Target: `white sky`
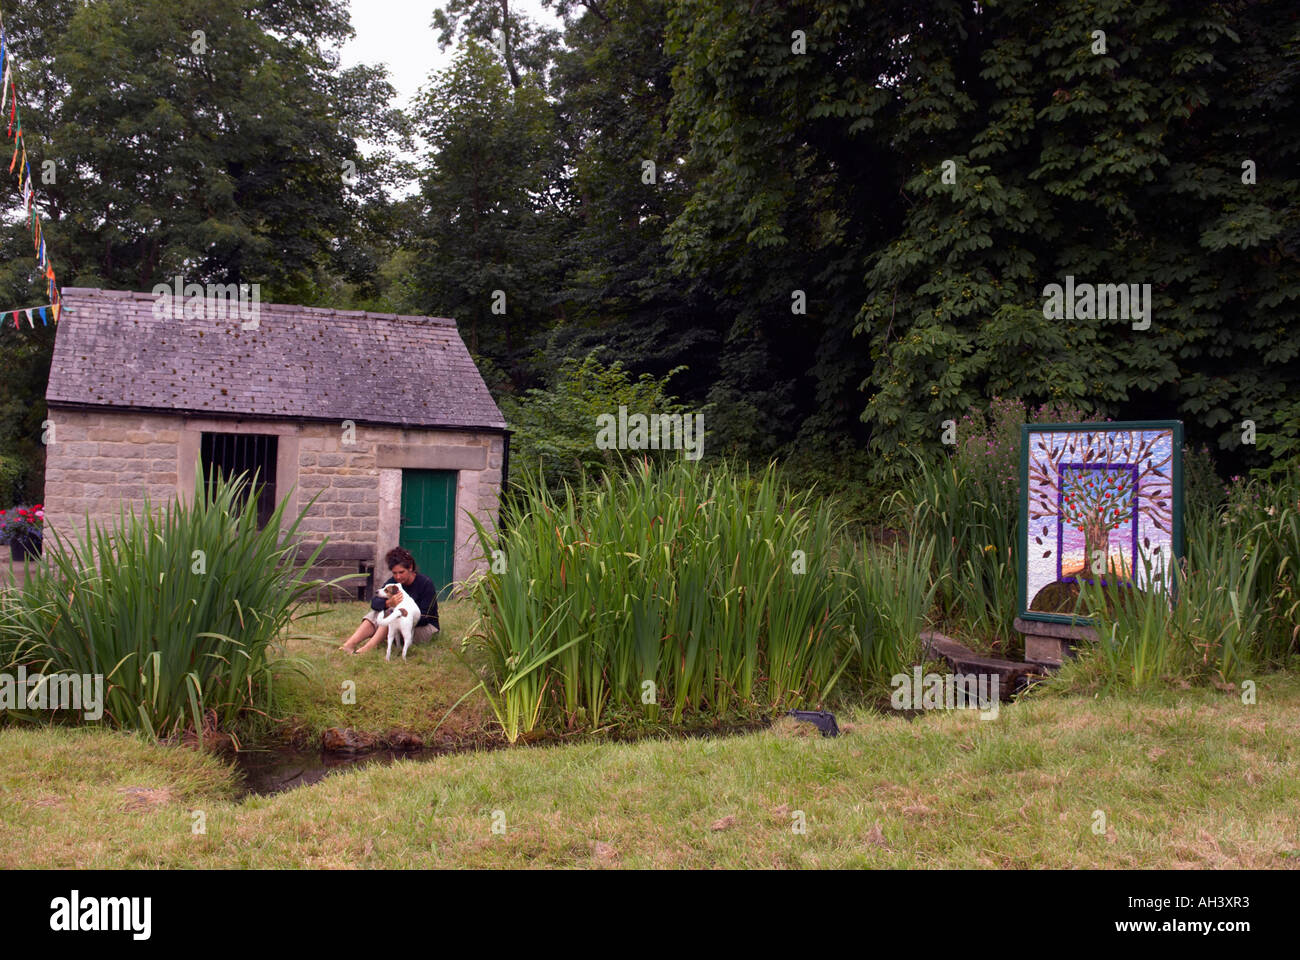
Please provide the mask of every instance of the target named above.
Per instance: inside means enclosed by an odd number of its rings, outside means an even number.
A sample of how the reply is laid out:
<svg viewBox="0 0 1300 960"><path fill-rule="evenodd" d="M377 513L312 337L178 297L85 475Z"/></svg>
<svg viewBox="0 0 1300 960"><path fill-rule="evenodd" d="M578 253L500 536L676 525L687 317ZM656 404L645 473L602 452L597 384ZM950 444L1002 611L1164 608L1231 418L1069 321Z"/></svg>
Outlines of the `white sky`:
<svg viewBox="0 0 1300 960"><path fill-rule="evenodd" d="M455 51L454 45L445 51L439 50L436 33L431 25L434 10L443 5L442 0L350 0L351 19L357 36L344 45L340 54L345 67L363 63L385 65L389 71L389 82L397 89L397 105L406 108L420 86L428 80L430 73L447 66ZM535 22L561 27L561 23L554 13L544 8L539 0L514 0L511 7Z"/></svg>

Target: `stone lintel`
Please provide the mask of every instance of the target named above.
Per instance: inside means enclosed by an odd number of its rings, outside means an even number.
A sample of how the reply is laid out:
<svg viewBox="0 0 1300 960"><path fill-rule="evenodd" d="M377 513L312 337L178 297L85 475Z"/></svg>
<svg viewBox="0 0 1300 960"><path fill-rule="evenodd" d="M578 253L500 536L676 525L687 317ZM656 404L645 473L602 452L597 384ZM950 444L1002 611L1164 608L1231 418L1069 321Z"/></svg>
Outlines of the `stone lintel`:
<svg viewBox="0 0 1300 960"><path fill-rule="evenodd" d="M376 466L381 469L471 470L480 471L487 468L487 447L478 445L378 444L376 455Z"/></svg>

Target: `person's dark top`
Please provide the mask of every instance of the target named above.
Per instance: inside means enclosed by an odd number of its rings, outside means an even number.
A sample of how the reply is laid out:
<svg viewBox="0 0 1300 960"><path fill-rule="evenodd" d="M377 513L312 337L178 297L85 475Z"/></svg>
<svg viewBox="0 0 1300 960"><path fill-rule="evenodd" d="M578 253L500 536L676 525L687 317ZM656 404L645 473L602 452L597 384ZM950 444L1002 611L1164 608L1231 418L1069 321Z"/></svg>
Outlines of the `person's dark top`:
<svg viewBox="0 0 1300 960"><path fill-rule="evenodd" d="M416 627L431 625L439 629L437 598L437 588L429 577L417 571L414 580L410 586L402 586L404 590L414 599L422 613ZM381 597L372 598L372 609L379 611L384 610L384 602ZM383 585L398 583L391 575Z"/></svg>

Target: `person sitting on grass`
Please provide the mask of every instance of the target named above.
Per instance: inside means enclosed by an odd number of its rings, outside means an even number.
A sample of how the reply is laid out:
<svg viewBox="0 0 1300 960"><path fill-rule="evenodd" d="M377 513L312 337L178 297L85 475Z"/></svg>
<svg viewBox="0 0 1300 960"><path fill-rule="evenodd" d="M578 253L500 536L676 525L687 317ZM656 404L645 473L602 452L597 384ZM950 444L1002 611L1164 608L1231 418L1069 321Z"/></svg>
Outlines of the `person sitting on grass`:
<svg viewBox="0 0 1300 960"><path fill-rule="evenodd" d="M413 635L413 645L430 641L435 633L440 632L438 617L437 589L430 577L417 572L415 559L410 552L399 546L386 553L385 561L393 575L383 585L397 583L414 599L422 614ZM367 613L358 628L338 649L350 653L365 653L386 642L388 627L377 623L385 608L384 599L382 595L371 599L372 610Z"/></svg>

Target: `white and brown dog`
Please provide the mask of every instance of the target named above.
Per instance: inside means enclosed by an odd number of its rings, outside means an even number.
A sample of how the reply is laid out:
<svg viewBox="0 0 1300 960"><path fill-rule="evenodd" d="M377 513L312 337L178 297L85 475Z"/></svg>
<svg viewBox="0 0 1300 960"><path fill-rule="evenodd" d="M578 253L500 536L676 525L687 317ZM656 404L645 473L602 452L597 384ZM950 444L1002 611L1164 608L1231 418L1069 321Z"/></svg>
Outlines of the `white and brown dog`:
<svg viewBox="0 0 1300 960"><path fill-rule="evenodd" d="M379 625L388 627L386 661L390 660L395 635L402 637L402 657L406 660L407 652L412 642L416 625L422 615L415 600L401 588L401 584L385 584L380 595L385 598L385 611L377 620Z"/></svg>

